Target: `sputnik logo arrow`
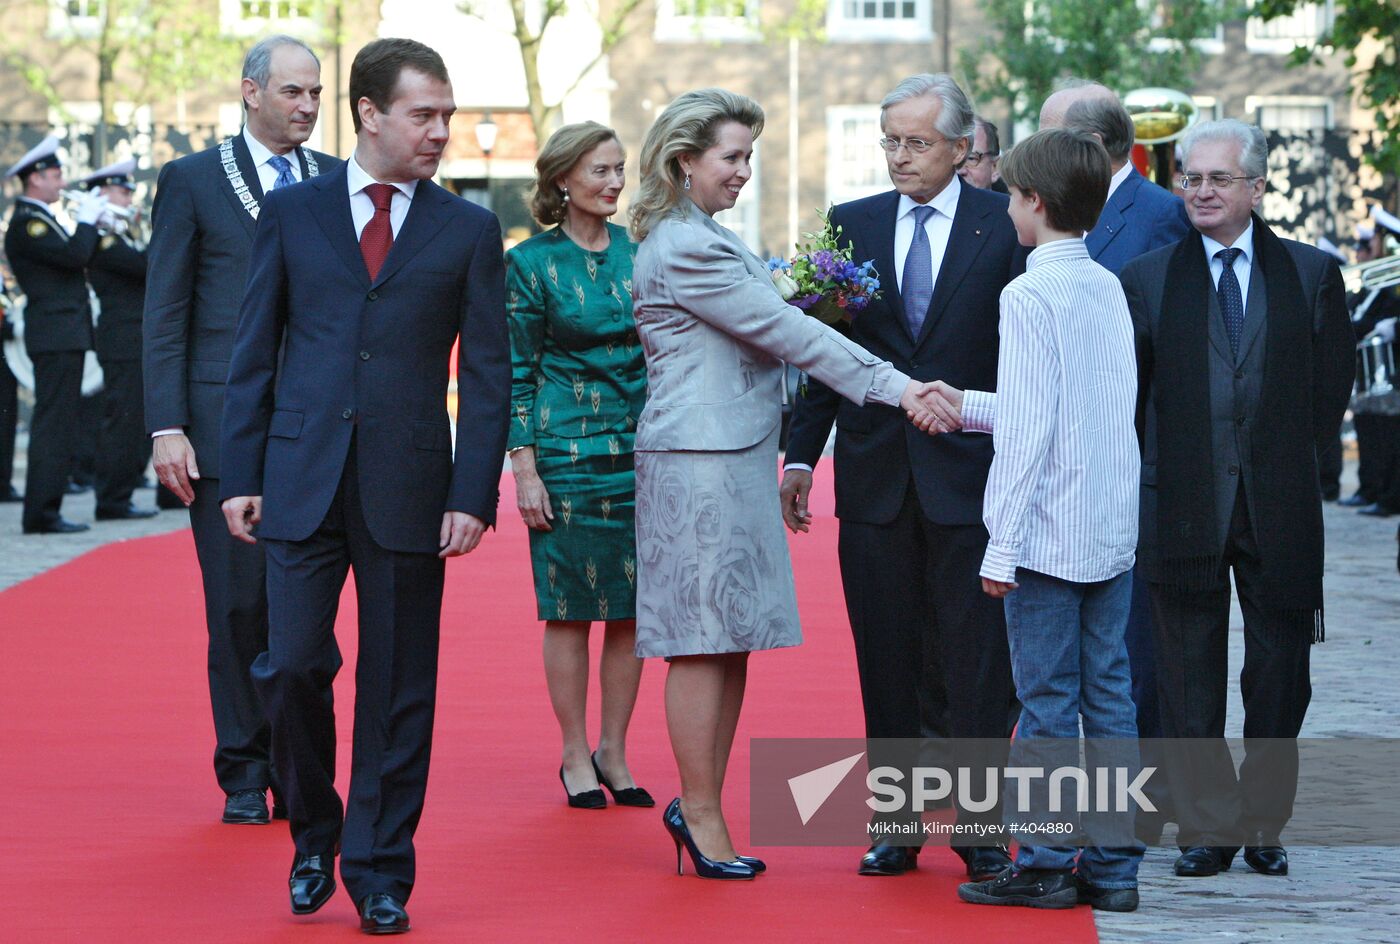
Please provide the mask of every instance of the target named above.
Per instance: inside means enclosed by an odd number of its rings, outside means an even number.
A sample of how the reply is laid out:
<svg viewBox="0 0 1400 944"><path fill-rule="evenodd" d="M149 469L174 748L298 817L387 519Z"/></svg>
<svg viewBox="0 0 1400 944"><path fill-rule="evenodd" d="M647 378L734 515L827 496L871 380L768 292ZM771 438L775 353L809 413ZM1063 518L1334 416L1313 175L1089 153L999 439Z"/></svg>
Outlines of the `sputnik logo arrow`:
<svg viewBox="0 0 1400 944"><path fill-rule="evenodd" d="M804 827L842 782L851 770L864 756L864 751L791 778L787 782L802 823Z"/></svg>

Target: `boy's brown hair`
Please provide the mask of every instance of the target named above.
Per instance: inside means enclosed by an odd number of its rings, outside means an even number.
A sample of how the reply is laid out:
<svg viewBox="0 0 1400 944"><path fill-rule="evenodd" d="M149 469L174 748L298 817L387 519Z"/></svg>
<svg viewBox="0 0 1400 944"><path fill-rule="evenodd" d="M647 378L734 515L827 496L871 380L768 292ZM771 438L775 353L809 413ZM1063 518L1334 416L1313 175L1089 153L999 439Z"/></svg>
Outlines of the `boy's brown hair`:
<svg viewBox="0 0 1400 944"><path fill-rule="evenodd" d="M1019 142L1003 155L999 167L1002 178L1009 187L1038 195L1046 210L1046 221L1051 228L1061 232L1086 232L1093 229L1106 202L1112 174L1108 153L1098 139L1091 134L1059 128L1040 130Z"/></svg>

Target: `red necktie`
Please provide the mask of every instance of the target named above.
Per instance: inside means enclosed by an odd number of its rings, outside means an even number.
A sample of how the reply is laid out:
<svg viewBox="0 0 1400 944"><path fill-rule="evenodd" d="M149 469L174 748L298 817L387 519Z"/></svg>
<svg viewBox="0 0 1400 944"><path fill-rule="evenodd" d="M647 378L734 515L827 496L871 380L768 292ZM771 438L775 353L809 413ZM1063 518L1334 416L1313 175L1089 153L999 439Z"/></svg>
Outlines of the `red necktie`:
<svg viewBox="0 0 1400 944"><path fill-rule="evenodd" d="M364 188L375 206L374 214L361 233L360 244L362 255L372 282L377 276L392 247L393 235L390 218L390 207L396 188L389 184L373 183Z"/></svg>

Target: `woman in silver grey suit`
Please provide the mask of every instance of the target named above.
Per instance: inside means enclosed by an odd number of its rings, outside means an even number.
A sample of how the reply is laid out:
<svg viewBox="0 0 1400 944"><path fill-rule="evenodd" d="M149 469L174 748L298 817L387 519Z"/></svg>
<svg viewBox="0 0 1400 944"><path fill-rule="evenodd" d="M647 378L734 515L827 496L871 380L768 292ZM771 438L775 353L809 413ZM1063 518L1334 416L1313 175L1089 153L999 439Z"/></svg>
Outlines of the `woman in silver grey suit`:
<svg viewBox="0 0 1400 944"><path fill-rule="evenodd" d="M684 93L662 112L648 134L641 153L641 191L631 211L632 233L640 245L634 264L634 313L647 364L648 400L638 422L636 441L637 655L670 660L665 697L669 731L680 774L681 794L667 809L663 819L676 844L679 871L683 844L702 878L750 879L765 869L761 860L737 856L722 814L721 791L744 694L748 653L801 643L792 573L776 486L782 360L797 365L856 403L880 402L922 415L918 383L839 334L787 305L773 287L765 265L736 236L711 218L732 206L749 177L753 141L764 125L763 111L752 99L716 88Z"/></svg>

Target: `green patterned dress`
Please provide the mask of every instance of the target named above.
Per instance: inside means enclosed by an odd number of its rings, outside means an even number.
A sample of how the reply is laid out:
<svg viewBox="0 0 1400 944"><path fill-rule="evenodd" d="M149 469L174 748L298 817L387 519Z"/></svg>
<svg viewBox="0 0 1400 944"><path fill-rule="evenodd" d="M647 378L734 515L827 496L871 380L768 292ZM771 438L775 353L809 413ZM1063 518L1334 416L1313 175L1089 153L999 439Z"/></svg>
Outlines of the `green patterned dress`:
<svg viewBox="0 0 1400 944"><path fill-rule="evenodd" d="M635 619L634 438L637 418L645 402L645 365L632 314L632 266L636 248L623 227L607 224L611 242L604 252L585 251L557 227L524 241L506 254L508 312L512 347L513 384L510 447L534 445L538 473L548 492L553 513L552 532L529 531L539 620L580 621Z"/></svg>

